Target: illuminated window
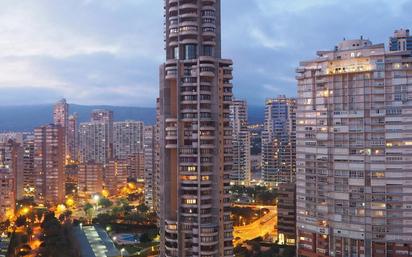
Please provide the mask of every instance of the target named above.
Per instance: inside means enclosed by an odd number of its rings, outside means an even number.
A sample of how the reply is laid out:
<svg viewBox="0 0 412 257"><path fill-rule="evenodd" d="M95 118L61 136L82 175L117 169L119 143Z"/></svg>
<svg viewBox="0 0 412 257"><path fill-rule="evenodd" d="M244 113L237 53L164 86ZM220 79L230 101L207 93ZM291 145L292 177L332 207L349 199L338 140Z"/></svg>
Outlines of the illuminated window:
<svg viewBox="0 0 412 257"><path fill-rule="evenodd" d="M189 204L192 205L197 204L197 200L195 199L185 199L185 204Z"/></svg>
<svg viewBox="0 0 412 257"><path fill-rule="evenodd" d="M181 179L183 181L196 181L197 180L197 176L182 176Z"/></svg>

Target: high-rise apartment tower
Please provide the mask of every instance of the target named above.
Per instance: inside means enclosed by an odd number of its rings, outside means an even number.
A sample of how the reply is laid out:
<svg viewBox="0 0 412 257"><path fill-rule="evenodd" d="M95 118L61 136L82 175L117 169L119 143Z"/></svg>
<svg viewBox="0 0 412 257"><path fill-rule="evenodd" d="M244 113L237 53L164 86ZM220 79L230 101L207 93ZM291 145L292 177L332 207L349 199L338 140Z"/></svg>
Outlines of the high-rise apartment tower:
<svg viewBox="0 0 412 257"><path fill-rule="evenodd" d="M230 177L232 183L239 185L245 184L249 184L251 178L250 151L250 139L251 141L250 132L248 126L248 113L247 102L244 100L234 100L230 108L230 122L232 129L232 133L233 141L232 139L233 151L233 166L232 171Z"/></svg>
<svg viewBox="0 0 412 257"><path fill-rule="evenodd" d="M318 51L318 57L312 60L302 62L297 70L298 88L297 156L297 208L298 256L334 256L339 257L350 256L363 257L398 256L410 254L412 250L412 177L411 173L412 155L412 135L410 130L412 119L412 57L410 51L386 51L383 44L374 45L370 40L344 40L332 51Z"/></svg>
<svg viewBox="0 0 412 257"><path fill-rule="evenodd" d="M296 181L295 180L296 164L295 165L296 155L296 100L292 98L288 98L284 96L280 96L276 98L266 100L265 107L265 118L264 129L262 133L262 178L264 182L271 184L276 184Z"/></svg>
<svg viewBox="0 0 412 257"><path fill-rule="evenodd" d="M166 61L160 68L160 190L160 217L161 237L160 256L199 257L218 257L233 256L232 235L232 223L230 217L230 200L229 191L232 166L232 130L230 126L230 106L232 102L232 61L221 59L221 21L220 0L165 0L165 11Z"/></svg>
<svg viewBox="0 0 412 257"><path fill-rule="evenodd" d="M34 167L36 178L35 186L36 188L35 196L37 201L49 205L55 205L64 201L65 188L64 185L65 176L64 171L65 159L64 128L59 125L51 124L36 128L34 131L35 136L34 143Z"/></svg>

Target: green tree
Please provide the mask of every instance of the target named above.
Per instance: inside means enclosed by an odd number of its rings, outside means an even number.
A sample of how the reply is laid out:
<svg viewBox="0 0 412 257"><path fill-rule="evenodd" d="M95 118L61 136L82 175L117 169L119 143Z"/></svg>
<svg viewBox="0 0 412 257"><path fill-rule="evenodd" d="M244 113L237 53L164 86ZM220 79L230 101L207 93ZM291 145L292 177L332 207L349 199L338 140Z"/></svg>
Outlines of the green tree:
<svg viewBox="0 0 412 257"><path fill-rule="evenodd" d="M106 198L101 198L99 202L99 205L105 208L108 208L112 206L113 204L113 202Z"/></svg>
<svg viewBox="0 0 412 257"><path fill-rule="evenodd" d="M105 227L110 224L114 223L114 222L116 219L116 217L112 215L104 213L97 215L96 220L101 226Z"/></svg>
<svg viewBox="0 0 412 257"><path fill-rule="evenodd" d="M144 204L142 204L138 206L137 209L140 213L147 213L149 211L149 207L148 207Z"/></svg>

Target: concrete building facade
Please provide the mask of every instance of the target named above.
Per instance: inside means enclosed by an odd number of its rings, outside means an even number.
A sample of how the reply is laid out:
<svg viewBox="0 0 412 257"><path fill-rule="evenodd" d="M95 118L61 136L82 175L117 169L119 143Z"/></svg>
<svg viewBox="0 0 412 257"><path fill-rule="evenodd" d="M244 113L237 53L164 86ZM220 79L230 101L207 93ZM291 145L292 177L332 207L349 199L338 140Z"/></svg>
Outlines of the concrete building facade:
<svg viewBox="0 0 412 257"><path fill-rule="evenodd" d="M142 151L144 142L143 141L144 127L144 123L141 121L124 121L120 122L113 122L113 139L114 159L127 159L131 155L136 154Z"/></svg>
<svg viewBox="0 0 412 257"><path fill-rule="evenodd" d="M106 164L110 158L110 146L109 141L110 135L109 124L106 122L93 121L93 122L80 123L79 132L79 149L80 157L79 159L80 163L97 162L95 163Z"/></svg>
<svg viewBox="0 0 412 257"><path fill-rule="evenodd" d="M78 164L78 182L79 194L83 196L90 196L101 193L103 189L103 165L91 162L85 164Z"/></svg>

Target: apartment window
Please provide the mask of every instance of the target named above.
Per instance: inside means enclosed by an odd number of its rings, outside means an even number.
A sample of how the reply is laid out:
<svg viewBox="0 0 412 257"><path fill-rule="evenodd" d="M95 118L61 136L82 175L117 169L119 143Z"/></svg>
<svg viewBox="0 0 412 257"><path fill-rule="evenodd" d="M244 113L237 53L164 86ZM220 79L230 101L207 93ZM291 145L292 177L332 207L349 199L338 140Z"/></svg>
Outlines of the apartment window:
<svg viewBox="0 0 412 257"><path fill-rule="evenodd" d="M186 199L185 202L185 204L193 205L197 204L197 200L195 199Z"/></svg>
<svg viewBox="0 0 412 257"><path fill-rule="evenodd" d="M214 17L215 15L215 11L213 10L203 10L202 12L202 16L207 16Z"/></svg>
<svg viewBox="0 0 412 257"><path fill-rule="evenodd" d="M203 47L203 52L204 56L213 56L213 47L211 46L206 45L204 46Z"/></svg>
<svg viewBox="0 0 412 257"><path fill-rule="evenodd" d="M173 51L172 54L173 55L172 58L175 59L179 59L179 49L176 45L176 47L174 47L172 51Z"/></svg>
<svg viewBox="0 0 412 257"><path fill-rule="evenodd" d="M190 59L194 59L197 58L197 45L195 44L188 44L184 46L185 52L185 58L186 60Z"/></svg>

